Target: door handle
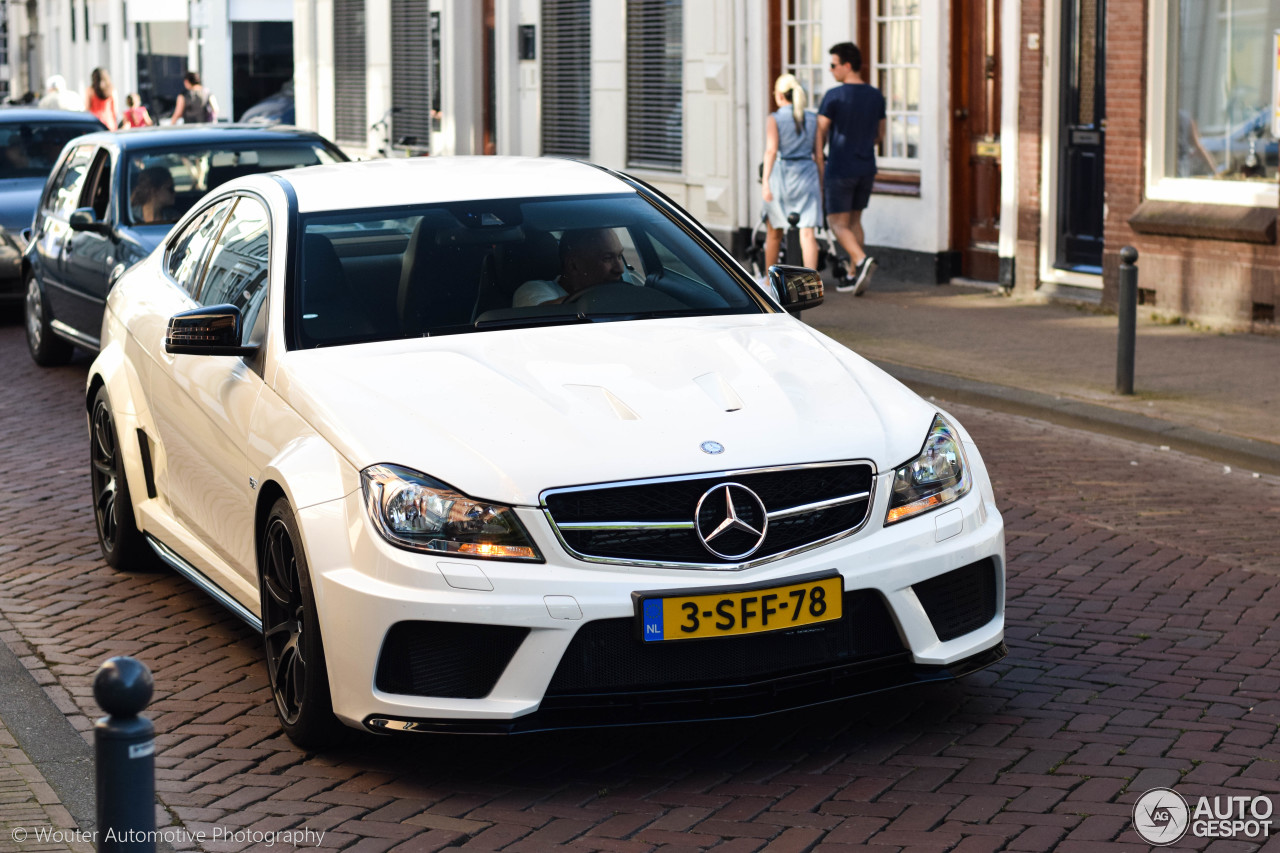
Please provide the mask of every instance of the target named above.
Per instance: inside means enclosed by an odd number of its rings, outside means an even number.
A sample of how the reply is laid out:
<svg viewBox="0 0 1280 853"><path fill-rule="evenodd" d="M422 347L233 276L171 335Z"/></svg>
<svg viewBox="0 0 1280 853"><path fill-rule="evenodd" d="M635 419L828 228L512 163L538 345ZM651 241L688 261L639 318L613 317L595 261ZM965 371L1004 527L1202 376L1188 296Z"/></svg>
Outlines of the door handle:
<svg viewBox="0 0 1280 853"><path fill-rule="evenodd" d="M969 115L969 111L965 108L957 108L954 113L956 118L962 121L967 119Z"/></svg>

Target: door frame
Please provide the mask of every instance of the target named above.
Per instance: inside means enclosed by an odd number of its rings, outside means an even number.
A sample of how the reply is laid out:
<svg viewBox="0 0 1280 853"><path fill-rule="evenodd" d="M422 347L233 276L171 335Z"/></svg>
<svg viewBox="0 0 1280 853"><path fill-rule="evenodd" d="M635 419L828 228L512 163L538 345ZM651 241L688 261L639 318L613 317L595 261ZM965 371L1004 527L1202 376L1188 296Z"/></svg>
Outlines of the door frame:
<svg viewBox="0 0 1280 853"><path fill-rule="evenodd" d="M1040 207L1040 225L1039 278L1042 283L1078 287L1101 291L1103 287L1103 275L1057 269L1054 263L1058 253L1059 157L1061 102L1060 91L1064 58L1062 54L1062 24L1063 4L1073 0L1045 0L1041 49L1044 53L1044 74L1042 92Z"/></svg>

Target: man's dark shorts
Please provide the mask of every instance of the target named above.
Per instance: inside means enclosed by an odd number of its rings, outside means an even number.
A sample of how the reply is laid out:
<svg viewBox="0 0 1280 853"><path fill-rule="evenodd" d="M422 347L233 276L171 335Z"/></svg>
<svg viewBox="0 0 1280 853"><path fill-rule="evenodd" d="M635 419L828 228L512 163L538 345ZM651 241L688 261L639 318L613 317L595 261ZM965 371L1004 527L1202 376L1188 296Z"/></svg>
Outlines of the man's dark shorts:
<svg viewBox="0 0 1280 853"><path fill-rule="evenodd" d="M827 214L864 210L868 206L874 182L874 175L857 177L845 177L829 178L824 182L825 210Z"/></svg>

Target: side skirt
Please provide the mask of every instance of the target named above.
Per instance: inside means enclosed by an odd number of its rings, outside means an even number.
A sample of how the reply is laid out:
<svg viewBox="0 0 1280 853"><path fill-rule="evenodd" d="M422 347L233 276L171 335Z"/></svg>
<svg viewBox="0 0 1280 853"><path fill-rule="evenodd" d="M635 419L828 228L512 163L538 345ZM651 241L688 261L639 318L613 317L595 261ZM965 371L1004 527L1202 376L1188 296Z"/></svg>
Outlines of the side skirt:
<svg viewBox="0 0 1280 853"><path fill-rule="evenodd" d="M146 541L159 558L177 572L186 578L258 633L262 632L262 623L260 619L172 550L149 534L146 534Z"/></svg>

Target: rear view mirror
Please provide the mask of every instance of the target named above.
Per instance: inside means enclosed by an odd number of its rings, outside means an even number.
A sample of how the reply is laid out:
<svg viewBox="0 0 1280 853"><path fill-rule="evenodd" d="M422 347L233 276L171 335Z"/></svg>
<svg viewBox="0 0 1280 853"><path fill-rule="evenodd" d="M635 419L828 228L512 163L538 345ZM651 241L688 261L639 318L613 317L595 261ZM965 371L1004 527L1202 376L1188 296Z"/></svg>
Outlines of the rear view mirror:
<svg viewBox="0 0 1280 853"><path fill-rule="evenodd" d="M768 270L769 279L783 307L792 312L819 306L824 300L824 287L818 272L807 268L783 265L773 265Z"/></svg>
<svg viewBox="0 0 1280 853"><path fill-rule="evenodd" d="M170 317L165 338L165 351L172 354L247 356L257 352L258 347L241 345L242 333L242 314L235 305L225 304L194 309Z"/></svg>

